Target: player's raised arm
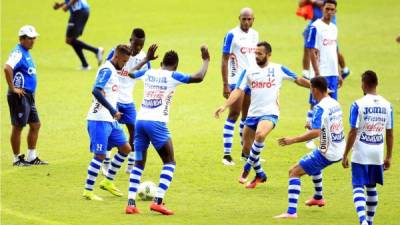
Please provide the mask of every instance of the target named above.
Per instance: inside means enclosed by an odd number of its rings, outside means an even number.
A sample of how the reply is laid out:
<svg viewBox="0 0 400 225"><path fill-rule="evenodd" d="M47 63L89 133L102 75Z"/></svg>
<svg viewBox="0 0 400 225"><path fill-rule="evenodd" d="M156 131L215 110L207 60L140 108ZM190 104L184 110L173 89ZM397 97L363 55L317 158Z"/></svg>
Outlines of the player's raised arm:
<svg viewBox="0 0 400 225"><path fill-rule="evenodd" d="M310 88L310 84L309 80L308 80L303 77L297 77L297 80L296 78L295 83L299 86L307 88Z"/></svg>
<svg viewBox="0 0 400 225"><path fill-rule="evenodd" d="M214 113L215 118L217 118L218 119L220 114L224 112L224 111L238 100L244 93L244 91L238 88L237 88L232 92L231 92L228 98L224 104L217 109Z"/></svg>
<svg viewBox="0 0 400 225"><path fill-rule="evenodd" d="M189 82L187 83L198 83L202 82L206 74L208 67L210 59L210 58L207 46L203 45L200 50L201 50L201 56L203 60L203 63L199 71L196 73L190 76Z"/></svg>
<svg viewBox="0 0 400 225"><path fill-rule="evenodd" d="M148 62L154 60L158 58L158 55L155 55L156 51L158 47L158 45L156 44L152 44L149 48L147 52L146 57L139 63L132 68L131 71L129 71L131 77L136 78L131 74L133 73L141 68Z"/></svg>

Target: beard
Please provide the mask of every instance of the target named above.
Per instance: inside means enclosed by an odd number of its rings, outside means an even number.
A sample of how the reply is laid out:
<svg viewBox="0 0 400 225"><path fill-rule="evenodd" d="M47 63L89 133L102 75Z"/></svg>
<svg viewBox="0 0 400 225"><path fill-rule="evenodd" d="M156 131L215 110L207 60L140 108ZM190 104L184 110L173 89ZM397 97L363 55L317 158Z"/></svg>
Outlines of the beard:
<svg viewBox="0 0 400 225"><path fill-rule="evenodd" d="M258 60L260 59L256 59L257 65L261 66L265 64L267 62L267 58L266 57L263 59Z"/></svg>

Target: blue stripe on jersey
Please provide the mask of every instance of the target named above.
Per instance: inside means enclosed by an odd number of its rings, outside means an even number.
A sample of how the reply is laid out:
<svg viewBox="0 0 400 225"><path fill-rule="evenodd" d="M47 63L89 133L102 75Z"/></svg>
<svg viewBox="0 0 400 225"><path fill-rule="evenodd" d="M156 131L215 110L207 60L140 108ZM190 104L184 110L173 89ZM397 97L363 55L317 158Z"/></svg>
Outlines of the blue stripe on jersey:
<svg viewBox="0 0 400 225"><path fill-rule="evenodd" d="M135 79L142 77L147 71L147 69L144 69L136 71L133 73L129 74L130 76L131 77Z"/></svg>
<svg viewBox="0 0 400 225"><path fill-rule="evenodd" d="M359 108L355 101L351 106L350 111L350 115L349 120L351 129L352 128L357 128L357 122L358 120Z"/></svg>
<svg viewBox="0 0 400 225"><path fill-rule="evenodd" d="M151 65L149 60L146 64L147 65L147 69L151 69Z"/></svg>
<svg viewBox="0 0 400 225"><path fill-rule="evenodd" d="M183 83L188 84L190 80L190 75L185 74L178 72L174 71L172 74L172 78Z"/></svg>
<svg viewBox="0 0 400 225"><path fill-rule="evenodd" d="M238 88L240 88L240 86L246 73L246 69L244 69L241 74L239 78L237 83L236 84L235 89Z"/></svg>
<svg viewBox="0 0 400 225"><path fill-rule="evenodd" d="M312 122L312 129L321 129L322 127L322 115L324 111L320 106L316 105L315 107L314 105L314 110Z"/></svg>
<svg viewBox="0 0 400 225"><path fill-rule="evenodd" d="M222 50L224 54L229 54L231 53L231 49L233 38L234 37L233 33L229 33L225 36L224 41L223 49Z"/></svg>
<svg viewBox="0 0 400 225"><path fill-rule="evenodd" d="M297 75L286 67L285 66L281 66L282 73L283 71L286 75L295 80L297 80Z"/></svg>
<svg viewBox="0 0 400 225"><path fill-rule="evenodd" d="M394 125L394 114L392 106L390 108L391 112L390 113L391 126L390 129L393 129Z"/></svg>
<svg viewBox="0 0 400 225"><path fill-rule="evenodd" d="M316 46L316 37L317 31L316 27L312 26L311 26L309 30L309 33L307 35L306 43L305 47L308 48L315 48Z"/></svg>
<svg viewBox="0 0 400 225"><path fill-rule="evenodd" d="M113 47L106 58L106 60L111 60L114 54L115 50Z"/></svg>
<svg viewBox="0 0 400 225"><path fill-rule="evenodd" d="M97 76L95 86L93 87L104 89L104 87L110 78L112 73L112 71L108 68L104 68L99 71Z"/></svg>

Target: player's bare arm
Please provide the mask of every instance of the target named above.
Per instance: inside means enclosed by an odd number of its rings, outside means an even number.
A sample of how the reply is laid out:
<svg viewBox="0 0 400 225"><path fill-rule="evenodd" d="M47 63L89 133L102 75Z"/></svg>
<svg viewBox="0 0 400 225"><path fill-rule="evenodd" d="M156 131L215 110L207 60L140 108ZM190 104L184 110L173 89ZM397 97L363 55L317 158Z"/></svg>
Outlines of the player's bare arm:
<svg viewBox="0 0 400 225"><path fill-rule="evenodd" d="M210 59L210 57L207 46L203 45L200 50L201 50L201 55L203 62L202 66L198 72L194 74L190 77L189 83L198 83L202 82L206 74L208 67Z"/></svg>
<svg viewBox="0 0 400 225"><path fill-rule="evenodd" d="M228 54L223 54L222 57L221 70L223 85L223 95L226 99L229 97L230 93L228 81L228 63L230 55Z"/></svg>
<svg viewBox="0 0 400 225"><path fill-rule="evenodd" d="M387 129L386 132L386 149L387 147L386 157L384 161L384 170L388 170L390 168L391 164L392 155L393 147L393 143L394 139L393 134L393 129Z"/></svg>
<svg viewBox="0 0 400 225"><path fill-rule="evenodd" d="M282 146L290 145L295 143L304 142L319 137L320 133L320 129L313 129L305 132L303 135L294 137L287 137L281 138L278 140L278 144Z"/></svg>
<svg viewBox="0 0 400 225"><path fill-rule="evenodd" d="M295 81L295 83L299 86L307 88L310 88L310 84L309 80L306 79L302 77L298 77Z"/></svg>
<svg viewBox="0 0 400 225"><path fill-rule="evenodd" d="M146 57L139 63L131 69L130 73L134 73L133 72L138 70L144 66L147 62L152 61L158 58L158 55L155 55L157 48L158 50L158 45L156 44L152 44L148 49L147 54L146 52Z"/></svg>
<svg viewBox="0 0 400 225"><path fill-rule="evenodd" d="M243 95L244 95L244 91L238 88L236 88L229 96L229 97L224 104L217 109L214 114L215 118L219 118L219 115L222 113L229 107L233 104Z"/></svg>
<svg viewBox="0 0 400 225"><path fill-rule="evenodd" d="M343 168L347 168L349 167L348 156L348 155L352 148L355 142L357 134L357 128L351 128L348 134L348 138L347 140L344 155L343 153L342 164Z"/></svg>
<svg viewBox="0 0 400 225"><path fill-rule="evenodd" d="M319 76L320 75L319 66L318 54L319 54L318 50L314 48L313 48L311 49L310 50L310 56L311 62L315 75L315 76Z"/></svg>

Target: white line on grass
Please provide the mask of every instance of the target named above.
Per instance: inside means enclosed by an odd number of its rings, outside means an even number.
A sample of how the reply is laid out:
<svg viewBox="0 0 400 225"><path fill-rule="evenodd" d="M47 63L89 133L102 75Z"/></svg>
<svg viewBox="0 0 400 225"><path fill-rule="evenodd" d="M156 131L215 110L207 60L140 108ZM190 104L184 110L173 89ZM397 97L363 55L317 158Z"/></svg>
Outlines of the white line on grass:
<svg viewBox="0 0 400 225"><path fill-rule="evenodd" d="M36 216L24 214L10 209L4 208L2 208L1 211L6 214L12 215L23 219L33 221L38 222L41 224L46 223L44 224L57 225L71 225L63 222L51 220Z"/></svg>

